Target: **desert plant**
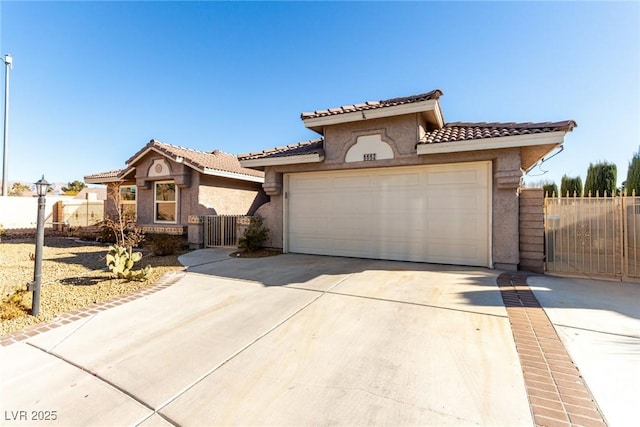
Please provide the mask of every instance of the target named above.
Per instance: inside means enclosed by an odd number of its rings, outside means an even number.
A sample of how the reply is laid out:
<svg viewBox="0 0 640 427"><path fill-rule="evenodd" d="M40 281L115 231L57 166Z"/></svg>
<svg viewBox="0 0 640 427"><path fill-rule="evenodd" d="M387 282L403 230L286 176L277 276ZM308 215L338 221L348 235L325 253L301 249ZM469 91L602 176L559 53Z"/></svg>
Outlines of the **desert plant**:
<svg viewBox="0 0 640 427"><path fill-rule="evenodd" d="M128 281L135 280L145 280L148 276L151 270L150 265L141 270L133 271L134 265L142 259L142 253L138 252L134 253L131 247L127 248L118 245L114 245L109 247L106 259L107 267L114 273L117 278L122 278Z"/></svg>
<svg viewBox="0 0 640 427"><path fill-rule="evenodd" d="M248 226L238 241L238 247L248 252L252 252L262 248L264 243L268 237L268 228L263 225L263 219L258 216L252 217Z"/></svg>
<svg viewBox="0 0 640 427"><path fill-rule="evenodd" d="M183 236L164 234L145 234L145 248L150 250L153 255L160 256L173 255L185 246L185 239Z"/></svg>
<svg viewBox="0 0 640 427"><path fill-rule="evenodd" d="M77 195L81 191L88 186L83 182L76 180L68 183L66 187L62 187L62 192L63 190L64 195L73 196Z"/></svg>
<svg viewBox="0 0 640 427"><path fill-rule="evenodd" d="M0 306L0 320L8 320L23 316L28 313L28 307L25 306L24 301L24 297L28 292L25 286L15 290L3 297Z"/></svg>

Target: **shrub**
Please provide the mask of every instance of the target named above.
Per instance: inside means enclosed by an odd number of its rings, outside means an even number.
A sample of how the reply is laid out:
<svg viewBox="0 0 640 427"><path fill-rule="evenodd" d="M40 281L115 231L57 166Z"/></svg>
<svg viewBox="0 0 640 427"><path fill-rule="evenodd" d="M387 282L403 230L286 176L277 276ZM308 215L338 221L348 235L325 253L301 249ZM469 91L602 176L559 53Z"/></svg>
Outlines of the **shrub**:
<svg viewBox="0 0 640 427"><path fill-rule="evenodd" d="M164 234L145 234L145 248L149 249L152 254L158 256L174 255L174 254L182 249L187 244L184 236Z"/></svg>
<svg viewBox="0 0 640 427"><path fill-rule="evenodd" d="M107 219L102 223L99 238L99 240L104 243L114 243L120 246L127 247L139 247L141 243L145 240L145 233L139 228L132 225L127 228L121 228L119 223L111 219Z"/></svg>
<svg viewBox="0 0 640 427"><path fill-rule="evenodd" d="M2 224L0 224L0 242L2 241L2 237L6 236L7 233Z"/></svg>
<svg viewBox="0 0 640 427"><path fill-rule="evenodd" d="M28 292L25 286L14 291L5 296L4 295L0 305L0 320L8 320L23 316L27 314L28 310L24 303L24 297Z"/></svg>
<svg viewBox="0 0 640 427"><path fill-rule="evenodd" d="M269 230L263 224L263 218L256 216L251 218L250 223L240 238L238 242L238 247L248 252L252 252L261 248L268 237Z"/></svg>

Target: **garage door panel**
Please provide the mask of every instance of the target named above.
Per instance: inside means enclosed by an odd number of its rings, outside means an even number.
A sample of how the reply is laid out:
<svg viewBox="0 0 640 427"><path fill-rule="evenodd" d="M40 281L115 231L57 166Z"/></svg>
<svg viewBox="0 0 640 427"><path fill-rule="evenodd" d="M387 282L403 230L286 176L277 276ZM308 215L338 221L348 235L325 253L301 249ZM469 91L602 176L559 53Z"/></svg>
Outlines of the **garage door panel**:
<svg viewBox="0 0 640 427"><path fill-rule="evenodd" d="M483 174L479 171L475 169L456 169L455 171L449 170L436 170L427 173L427 183L431 185L450 186L456 188L460 188L461 185L466 185L477 186L479 182L483 181Z"/></svg>
<svg viewBox="0 0 640 427"><path fill-rule="evenodd" d="M474 236L486 234L486 226L484 222L479 219L477 215L456 215L456 218L449 217L433 218L428 223L426 233L428 238L447 239L456 239L463 238L472 240L476 240Z"/></svg>
<svg viewBox="0 0 640 427"><path fill-rule="evenodd" d="M420 174L416 172L417 173L390 174L384 174L378 177L378 185L382 187L400 187L403 189L416 188L420 187Z"/></svg>
<svg viewBox="0 0 640 427"><path fill-rule="evenodd" d="M488 196L486 191L482 190L460 190L452 191L437 189L433 189L428 193L427 198L429 209L455 210L478 211L485 214L488 208L487 201Z"/></svg>
<svg viewBox="0 0 640 427"><path fill-rule="evenodd" d="M470 242L465 244L453 242L449 240L434 240L427 244L430 262L448 264L477 265L478 259L482 257L482 255L477 245Z"/></svg>
<svg viewBox="0 0 640 427"><path fill-rule="evenodd" d="M329 185L338 191L345 191L353 189L367 189L371 187L371 176L355 176L351 175L332 179Z"/></svg>
<svg viewBox="0 0 640 427"><path fill-rule="evenodd" d="M286 207L288 220L287 250L291 252L470 265L490 266L490 161L464 164L406 167L290 174L286 181L289 194Z"/></svg>

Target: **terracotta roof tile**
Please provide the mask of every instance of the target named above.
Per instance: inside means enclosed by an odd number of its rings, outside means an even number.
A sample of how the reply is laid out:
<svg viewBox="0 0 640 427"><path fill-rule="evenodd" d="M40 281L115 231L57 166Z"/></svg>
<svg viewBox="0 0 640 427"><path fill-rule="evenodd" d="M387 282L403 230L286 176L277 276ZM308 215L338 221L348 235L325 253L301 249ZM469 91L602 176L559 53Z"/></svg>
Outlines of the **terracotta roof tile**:
<svg viewBox="0 0 640 427"><path fill-rule="evenodd" d="M251 153L238 155L239 160L248 160L268 158L283 157L303 155L314 154L324 154L323 144L324 140L322 139L315 139L313 140L305 141L285 146L277 147L273 149L268 149L258 152L253 152Z"/></svg>
<svg viewBox="0 0 640 427"><path fill-rule="evenodd" d="M304 112L300 115L302 120L320 117L342 114L350 112L367 110L407 104L419 102L427 100L436 99L443 95L441 90L437 89L426 93L404 97L378 101L372 101L321 110L317 110L313 112Z"/></svg>
<svg viewBox="0 0 640 427"><path fill-rule="evenodd" d="M151 141L127 161L127 165L148 149L153 149L165 155L175 161L181 161L193 168L202 172L206 170L215 170L233 173L255 177L263 177L264 173L256 170L242 167L238 161L238 157L232 154L217 150L210 152L205 152L186 148L169 144L154 140Z"/></svg>
<svg viewBox="0 0 640 427"><path fill-rule="evenodd" d="M559 122L525 123L488 123L482 122L476 123L456 122L446 124L443 128L432 131L426 134L418 144L423 144L438 143L480 139L544 133L559 131L569 132L577 125L573 120Z"/></svg>
<svg viewBox="0 0 640 427"><path fill-rule="evenodd" d="M119 169L117 170L107 171L85 176L84 179L103 179L118 178L119 175L125 171L125 169Z"/></svg>

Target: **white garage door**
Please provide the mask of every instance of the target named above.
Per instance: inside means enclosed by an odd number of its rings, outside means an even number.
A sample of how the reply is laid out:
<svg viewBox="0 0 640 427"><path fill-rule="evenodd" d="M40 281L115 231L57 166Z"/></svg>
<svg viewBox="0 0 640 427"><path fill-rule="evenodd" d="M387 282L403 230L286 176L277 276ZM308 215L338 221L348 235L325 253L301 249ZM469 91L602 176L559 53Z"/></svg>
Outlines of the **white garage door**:
<svg viewBox="0 0 640 427"><path fill-rule="evenodd" d="M288 252L479 266L490 267L491 169L490 161L429 166L382 168L360 170L299 173L286 175L285 224L286 248Z"/></svg>

